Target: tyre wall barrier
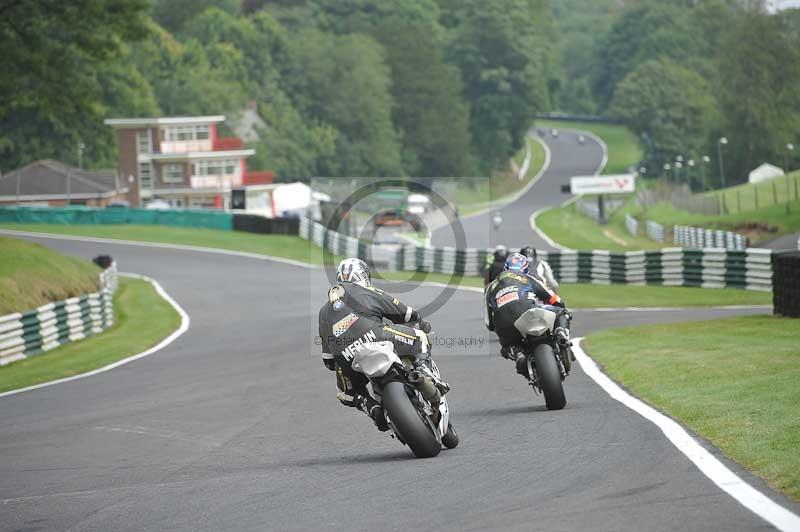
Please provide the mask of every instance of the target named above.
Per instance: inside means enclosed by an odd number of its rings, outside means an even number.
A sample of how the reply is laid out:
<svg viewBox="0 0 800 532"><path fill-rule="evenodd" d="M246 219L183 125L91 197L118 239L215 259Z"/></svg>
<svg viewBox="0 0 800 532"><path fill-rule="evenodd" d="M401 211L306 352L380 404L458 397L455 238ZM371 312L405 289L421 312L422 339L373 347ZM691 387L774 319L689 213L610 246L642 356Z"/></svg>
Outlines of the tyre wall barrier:
<svg viewBox="0 0 800 532"><path fill-rule="evenodd" d="M113 295L118 285L116 263L112 265L100 274L100 290L94 293L44 305L30 311L0 316L0 366L48 351L59 346L101 332L114 324Z"/></svg>
<svg viewBox="0 0 800 532"><path fill-rule="evenodd" d="M664 248L660 250L639 251L619 253L601 250L540 252L538 257L549 262L558 281L570 283L581 282L600 284L651 284L716 288L731 287L752 290L768 291L772 289L772 250L749 248L745 250ZM481 275L487 257L494 249L468 249L420 247L411 245L394 247L374 246L326 228L322 225L304 218L300 223L300 236L340 256L356 256L376 266L399 271L418 271L442 273L452 275Z"/></svg>
<svg viewBox="0 0 800 532"><path fill-rule="evenodd" d="M800 318L800 251L774 253L772 257L773 263L774 281L773 297L774 313L789 317Z"/></svg>
<svg viewBox="0 0 800 532"><path fill-rule="evenodd" d="M742 250L748 247L748 241L746 237L740 234L728 231L706 229L697 227L687 226L675 225L673 229L673 243L682 247L699 248L709 247Z"/></svg>

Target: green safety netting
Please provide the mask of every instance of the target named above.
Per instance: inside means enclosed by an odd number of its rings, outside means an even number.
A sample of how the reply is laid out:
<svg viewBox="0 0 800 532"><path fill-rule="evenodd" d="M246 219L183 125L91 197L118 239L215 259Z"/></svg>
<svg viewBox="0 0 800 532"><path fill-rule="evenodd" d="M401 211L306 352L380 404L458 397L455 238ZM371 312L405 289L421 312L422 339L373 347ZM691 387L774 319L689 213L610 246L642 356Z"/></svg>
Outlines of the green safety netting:
<svg viewBox="0 0 800 532"><path fill-rule="evenodd" d="M129 208L114 208L100 209L81 207L47 208L0 207L0 223L67 224L83 225L108 224L162 225L184 227L198 227L225 230L233 230L233 214L210 210L153 210Z"/></svg>

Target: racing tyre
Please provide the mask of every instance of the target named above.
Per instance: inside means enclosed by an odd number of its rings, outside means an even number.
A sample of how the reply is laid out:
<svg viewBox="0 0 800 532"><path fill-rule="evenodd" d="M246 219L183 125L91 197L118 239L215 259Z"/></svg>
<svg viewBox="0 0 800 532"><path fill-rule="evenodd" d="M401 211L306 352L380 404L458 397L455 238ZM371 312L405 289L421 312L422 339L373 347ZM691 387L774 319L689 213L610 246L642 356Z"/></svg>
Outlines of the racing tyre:
<svg viewBox="0 0 800 532"><path fill-rule="evenodd" d="M539 344L534 350L533 356L540 386L544 394L547 409L552 410L562 409L566 405L566 400L562 384L561 374L552 347L545 344Z"/></svg>
<svg viewBox="0 0 800 532"><path fill-rule="evenodd" d="M419 412L411 401L406 391L406 385L397 381L391 381L383 388L383 406L386 413L402 440L409 446L416 457L421 458L435 457L441 451L442 445L429 422L423 419L424 415Z"/></svg>
<svg viewBox="0 0 800 532"><path fill-rule="evenodd" d="M448 449L452 449L458 446L459 442L459 437L452 425L448 423L448 428L446 433L442 438L442 445Z"/></svg>

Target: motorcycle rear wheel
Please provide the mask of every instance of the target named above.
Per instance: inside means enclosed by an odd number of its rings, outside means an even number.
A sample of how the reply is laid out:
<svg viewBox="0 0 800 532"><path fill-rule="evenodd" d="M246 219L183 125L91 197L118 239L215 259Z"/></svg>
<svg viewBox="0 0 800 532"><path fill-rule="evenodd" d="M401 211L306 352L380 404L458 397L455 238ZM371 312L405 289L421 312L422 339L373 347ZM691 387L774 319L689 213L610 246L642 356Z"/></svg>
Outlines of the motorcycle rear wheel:
<svg viewBox="0 0 800 532"><path fill-rule="evenodd" d="M545 402L548 410L556 410L564 408L566 400L562 384L561 373L556 360L556 356L551 346L544 344L540 344L535 347L533 355L534 362L538 378L538 383L543 392L545 398Z"/></svg>
<svg viewBox="0 0 800 532"><path fill-rule="evenodd" d="M427 458L437 456L442 449L442 444L428 424L422 418L423 414L419 412L411 401L406 391L406 385L398 380L387 383L383 390L383 408L403 441L407 444L417 458Z"/></svg>

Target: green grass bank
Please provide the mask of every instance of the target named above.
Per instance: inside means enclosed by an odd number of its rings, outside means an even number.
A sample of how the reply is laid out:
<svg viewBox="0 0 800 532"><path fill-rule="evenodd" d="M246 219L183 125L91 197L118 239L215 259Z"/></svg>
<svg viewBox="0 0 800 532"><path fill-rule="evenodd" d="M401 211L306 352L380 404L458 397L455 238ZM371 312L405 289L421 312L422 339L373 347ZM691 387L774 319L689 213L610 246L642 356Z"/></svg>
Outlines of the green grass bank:
<svg viewBox="0 0 800 532"><path fill-rule="evenodd" d="M624 385L638 396L682 423L709 441L726 455L796 500L800 500L800 419L797 409L800 404L800 350L797 345L800 334L800 320L768 316L749 316L706 321L612 329L590 335L586 341L586 348L611 377Z"/></svg>
<svg viewBox="0 0 800 532"><path fill-rule="evenodd" d="M179 327L180 316L170 304L160 296L149 282L137 279L121 278L119 288L114 297L115 324L104 332L79 341L64 345L53 350L0 368L0 392L12 390L80 374L96 369L141 352L155 345Z"/></svg>
<svg viewBox="0 0 800 532"><path fill-rule="evenodd" d="M38 244L12 238L0 236L0 315L30 310L47 303L85 294L95 292L99 289L100 268L89 261L63 255Z"/></svg>

